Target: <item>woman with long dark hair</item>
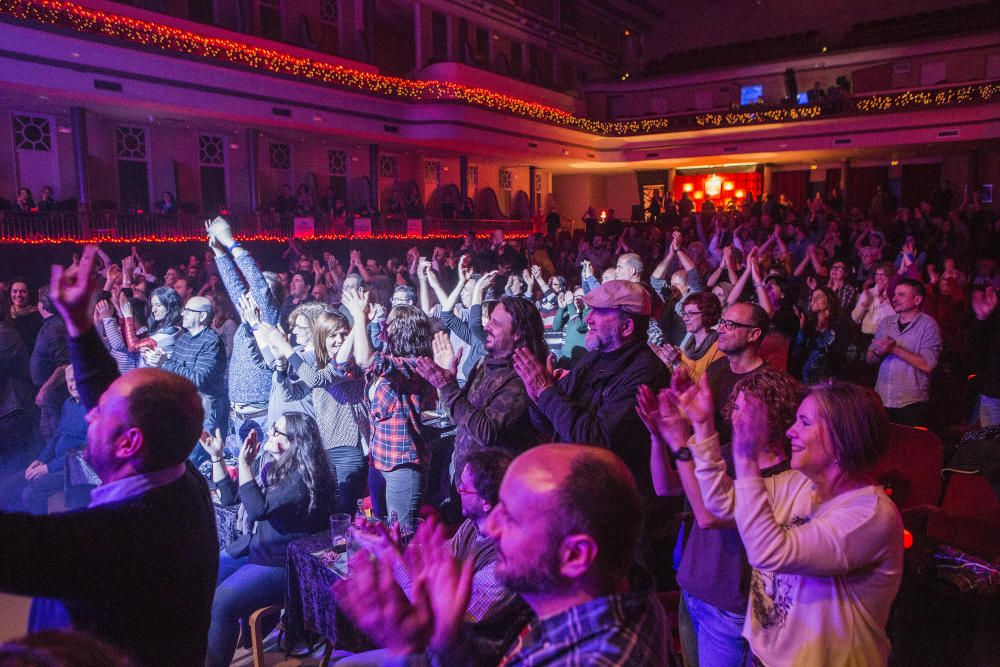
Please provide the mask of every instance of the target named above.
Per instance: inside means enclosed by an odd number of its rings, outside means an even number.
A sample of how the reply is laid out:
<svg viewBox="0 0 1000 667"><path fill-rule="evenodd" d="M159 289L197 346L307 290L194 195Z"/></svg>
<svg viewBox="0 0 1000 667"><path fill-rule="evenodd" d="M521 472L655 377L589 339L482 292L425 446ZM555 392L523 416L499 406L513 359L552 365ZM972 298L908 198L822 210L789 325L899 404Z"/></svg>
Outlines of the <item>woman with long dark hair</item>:
<svg viewBox="0 0 1000 667"><path fill-rule="evenodd" d="M255 430L250 432L239 454L238 487L224 466L222 438L202 434L201 445L212 458L214 482L219 489L222 505L232 505L241 500L250 521L256 524L248 532L221 551L217 588L213 604L206 664L212 667L229 666L234 653L239 632L239 620L258 608L283 601L286 588L286 551L288 542L323 530L336 505L337 486L323 447L315 420L299 413L287 413L274 422L263 445L265 456L256 458L260 447ZM255 475L254 463L260 463Z"/></svg>
<svg viewBox="0 0 1000 667"><path fill-rule="evenodd" d="M429 469L429 453L423 436L420 413L431 406L435 395L431 386L416 370L416 358L432 356L430 322L424 313L414 306L398 305L390 311L383 330L384 348L373 357L366 369L366 385L370 408L371 436L371 459L369 469L369 487L373 508L378 516L391 516L394 511L405 528L414 528ZM363 359L358 359L358 366L364 366Z"/></svg>
<svg viewBox="0 0 1000 667"><path fill-rule="evenodd" d="M137 327L134 315L131 300L123 295L119 301L119 305L124 325L125 340L128 351L134 353L156 348L169 352L178 336L182 333L181 322L181 313L183 306L180 296L174 289L167 287L159 287L151 294L148 319L145 327Z"/></svg>
<svg viewBox="0 0 1000 667"><path fill-rule="evenodd" d="M839 302L836 293L826 287L818 287L812 291L809 303L809 313L800 313L800 328L791 352L793 364L804 382L810 384L831 379L845 377L849 361L856 361L856 329L852 321L841 314Z"/></svg>

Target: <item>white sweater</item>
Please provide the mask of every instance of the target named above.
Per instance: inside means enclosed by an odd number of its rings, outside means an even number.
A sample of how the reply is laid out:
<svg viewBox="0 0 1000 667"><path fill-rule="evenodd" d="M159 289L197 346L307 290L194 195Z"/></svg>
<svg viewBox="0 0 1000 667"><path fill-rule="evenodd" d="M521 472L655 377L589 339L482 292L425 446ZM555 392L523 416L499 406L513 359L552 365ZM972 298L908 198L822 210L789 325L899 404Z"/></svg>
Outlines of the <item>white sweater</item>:
<svg viewBox="0 0 1000 667"><path fill-rule="evenodd" d="M767 666L800 665L850 666L886 665L890 646L885 630L891 606L900 585L903 565L903 530L900 514L880 487L869 486L849 491L818 505L814 499L814 484L802 473L792 470L767 478L729 479L716 436L703 442L691 442L699 485L708 511L724 519L735 519L753 570L746 623L743 632L756 656Z"/></svg>

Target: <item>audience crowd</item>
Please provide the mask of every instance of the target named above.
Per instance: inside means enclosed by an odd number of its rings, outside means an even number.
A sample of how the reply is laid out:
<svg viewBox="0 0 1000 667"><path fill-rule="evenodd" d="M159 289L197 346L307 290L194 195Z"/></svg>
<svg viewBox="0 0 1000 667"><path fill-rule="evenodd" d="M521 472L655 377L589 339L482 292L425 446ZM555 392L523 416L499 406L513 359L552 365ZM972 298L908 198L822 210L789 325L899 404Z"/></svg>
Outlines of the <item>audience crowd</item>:
<svg viewBox="0 0 1000 667"><path fill-rule="evenodd" d="M563 232L555 209L545 234L419 244L399 257L290 240L278 265L261 265L220 217L206 224L207 250L181 266L159 267L135 247L123 257L89 245L46 286L15 278L0 284L0 534L0 589L58 600L72 624L147 664L230 664L241 621L256 609L285 599L287 543L324 530L331 513L359 513L366 498L388 529L360 538L366 553L333 593L339 606L383 650L347 658L343 665L389 664L405 656L437 664L668 665L668 630L656 592L675 579L656 552L674 548L657 537L674 518L661 499L683 495L687 518L675 551L682 647L686 665L885 664L891 648L885 625L902 576L902 522L894 503L866 472L887 449L889 422L940 431L956 424L1000 425L1000 216L973 199L953 208L931 200L895 211L843 209L839 199L818 197L802 209L768 195L719 210L667 195L648 224L631 225L587 211L584 233ZM219 506L238 506L242 535L218 553L206 488ZM278 212L343 210L331 191L318 202L303 188L283 193ZM69 493L67 467L85 466L100 479L90 496ZM938 388L972 376L975 407L953 400ZM445 417L455 426L454 447L442 449L432 422ZM69 514L47 514L52 496L64 491ZM140 599L116 609L130 588ZM140 573L155 580L138 594ZM419 550L403 544L415 530Z"/></svg>

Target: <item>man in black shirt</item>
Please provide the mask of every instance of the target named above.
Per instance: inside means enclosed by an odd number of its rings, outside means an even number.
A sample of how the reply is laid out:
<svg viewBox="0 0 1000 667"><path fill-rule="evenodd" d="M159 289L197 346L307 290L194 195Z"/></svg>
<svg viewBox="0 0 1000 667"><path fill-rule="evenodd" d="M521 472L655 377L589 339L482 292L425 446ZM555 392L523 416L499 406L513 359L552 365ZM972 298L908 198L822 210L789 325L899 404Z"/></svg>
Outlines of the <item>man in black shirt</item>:
<svg viewBox="0 0 1000 667"><path fill-rule="evenodd" d="M14 594L54 598L64 606L75 629L88 632L122 649L138 663L147 667L180 665L198 667L204 664L211 607L218 566L218 549L212 505L205 481L185 460L201 431L202 409L196 388L188 380L158 369L137 369L122 378L95 331L89 314L91 299L97 290L93 270L96 247L87 246L76 269L54 267L51 300L68 325L70 351L82 403L89 409L86 459L102 480L88 510L47 516L0 513L0 590Z"/></svg>
<svg viewBox="0 0 1000 667"><path fill-rule="evenodd" d="M759 305L741 302L732 305L726 309L718 324L718 349L726 355L726 359L719 359L710 365L706 372L715 408L715 424L722 443L729 442L730 426L723 416L723 410L736 383L743 377L764 367L765 362L758 352L770 325L770 317Z"/></svg>

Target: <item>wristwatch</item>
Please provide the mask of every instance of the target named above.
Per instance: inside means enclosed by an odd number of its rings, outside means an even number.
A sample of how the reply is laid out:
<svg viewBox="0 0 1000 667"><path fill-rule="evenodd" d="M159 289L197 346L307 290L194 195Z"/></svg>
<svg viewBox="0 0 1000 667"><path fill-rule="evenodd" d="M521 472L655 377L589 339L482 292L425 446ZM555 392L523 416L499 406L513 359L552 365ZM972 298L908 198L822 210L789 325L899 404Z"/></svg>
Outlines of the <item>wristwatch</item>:
<svg viewBox="0 0 1000 667"><path fill-rule="evenodd" d="M675 461L691 461L693 457L692 453L689 447L685 446L680 448L674 453L673 457Z"/></svg>

